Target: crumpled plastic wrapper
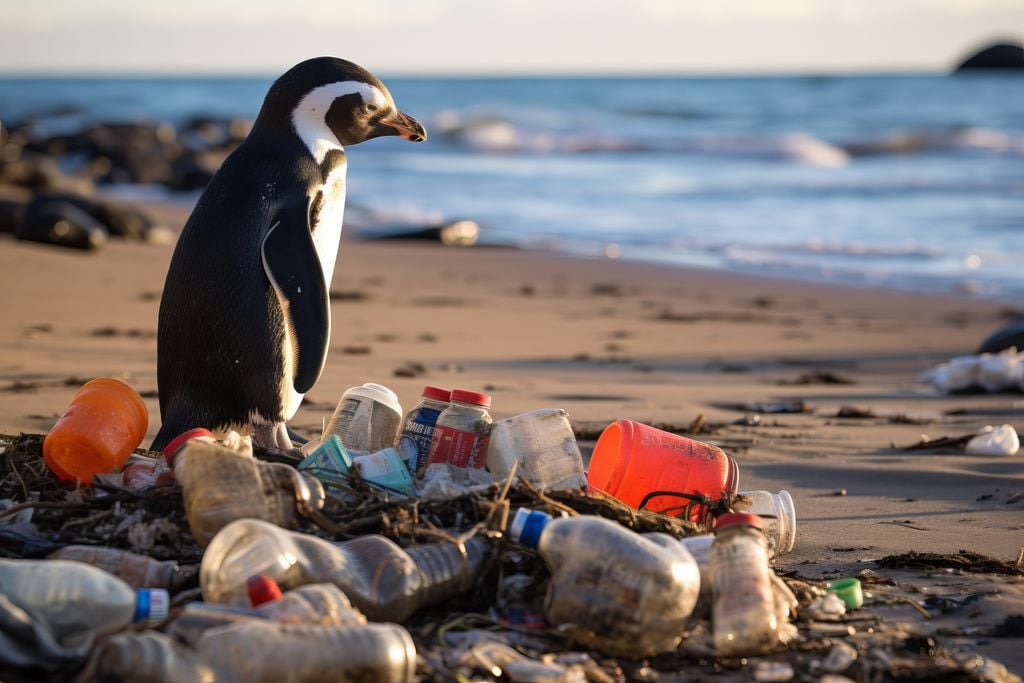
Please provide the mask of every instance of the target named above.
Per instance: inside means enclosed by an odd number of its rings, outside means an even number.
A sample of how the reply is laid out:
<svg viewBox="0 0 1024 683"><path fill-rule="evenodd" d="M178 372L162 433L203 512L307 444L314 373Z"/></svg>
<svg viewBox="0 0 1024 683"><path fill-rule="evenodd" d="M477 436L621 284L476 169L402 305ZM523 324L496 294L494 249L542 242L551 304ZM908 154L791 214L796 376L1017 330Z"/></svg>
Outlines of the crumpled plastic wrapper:
<svg viewBox="0 0 1024 683"><path fill-rule="evenodd" d="M1011 456L1016 454L1020 447L1019 437L1014 427L1007 424L997 426L988 425L976 436L967 443L965 449L967 453L978 455L992 455Z"/></svg>
<svg viewBox="0 0 1024 683"><path fill-rule="evenodd" d="M1024 391L1024 351L1018 352L1013 346L997 354L986 353L975 355L956 357L923 373L922 379L945 393L979 388L991 393L1015 390Z"/></svg>

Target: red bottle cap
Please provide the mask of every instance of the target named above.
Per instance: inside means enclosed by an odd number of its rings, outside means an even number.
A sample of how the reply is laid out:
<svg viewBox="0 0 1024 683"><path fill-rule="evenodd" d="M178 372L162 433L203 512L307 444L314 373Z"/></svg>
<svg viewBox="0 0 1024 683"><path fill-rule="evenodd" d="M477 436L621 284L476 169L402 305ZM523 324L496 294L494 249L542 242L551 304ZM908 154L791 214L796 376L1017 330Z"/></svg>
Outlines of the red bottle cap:
<svg viewBox="0 0 1024 683"><path fill-rule="evenodd" d="M470 391L458 389L454 389L451 393L451 400L478 405L488 409L491 405L491 397L486 394Z"/></svg>
<svg viewBox="0 0 1024 683"><path fill-rule="evenodd" d="M275 580L266 574L259 574L249 578L247 582L247 589L250 602L253 607L257 607L265 603L277 600L282 597L282 592L279 586Z"/></svg>
<svg viewBox="0 0 1024 683"><path fill-rule="evenodd" d="M163 454L169 466L173 466L173 458L177 450L185 444L189 440L193 438L207 436L213 439L213 433L204 428L195 428L181 434L168 443L164 449Z"/></svg>
<svg viewBox="0 0 1024 683"><path fill-rule="evenodd" d="M716 532L730 526L744 525L753 527L759 529L763 529L763 523L761 517L757 515L746 513L726 513L716 518L715 527Z"/></svg>
<svg viewBox="0 0 1024 683"><path fill-rule="evenodd" d="M429 385L423 388L422 397L444 402L447 402L451 400L451 390L450 390L435 386Z"/></svg>

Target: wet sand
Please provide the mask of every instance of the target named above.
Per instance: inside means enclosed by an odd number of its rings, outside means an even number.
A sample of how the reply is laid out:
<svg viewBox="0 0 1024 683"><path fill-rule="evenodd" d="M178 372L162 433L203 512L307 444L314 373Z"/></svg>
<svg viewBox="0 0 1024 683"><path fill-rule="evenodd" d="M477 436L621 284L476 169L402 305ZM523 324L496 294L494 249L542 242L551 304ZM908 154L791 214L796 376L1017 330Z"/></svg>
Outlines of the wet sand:
<svg viewBox="0 0 1024 683"><path fill-rule="evenodd" d="M367 381L383 382L395 389L408 409L425 383L492 393L495 419L542 407L565 407L578 427L592 434L617 417L686 426L699 416L718 428L705 438L722 444L741 464L741 489L788 489L796 500L798 544L784 564L841 564L908 550L950 552L965 549L1013 560L1024 537L1024 455L1005 458L901 450L922 436L962 435L987 424L1009 423L1024 429L1024 395L939 397L916 379L921 371L953 355L971 352L983 337L1007 321L1008 303L818 284L498 248L447 248L425 243L369 243L344 240L332 289L333 336L325 373L291 424L302 433L316 432L346 387ZM171 248L116 241L92 255L2 238L0 242L0 433L46 432L82 382L99 375L124 377L143 393L152 414L146 445L160 425L156 393L156 329L159 298ZM750 413L730 404L804 400L808 413L761 415L758 426L730 424ZM188 212L179 206L151 206L172 228L180 226ZM843 406L867 407L883 417L852 419L834 417Z"/></svg>

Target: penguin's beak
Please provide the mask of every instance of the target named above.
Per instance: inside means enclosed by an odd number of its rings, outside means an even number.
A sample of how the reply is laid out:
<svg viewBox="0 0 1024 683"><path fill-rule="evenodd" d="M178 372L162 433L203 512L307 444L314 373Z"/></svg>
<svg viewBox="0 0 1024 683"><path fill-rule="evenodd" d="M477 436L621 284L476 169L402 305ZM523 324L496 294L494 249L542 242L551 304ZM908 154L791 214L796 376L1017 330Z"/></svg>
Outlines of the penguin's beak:
<svg viewBox="0 0 1024 683"><path fill-rule="evenodd" d="M384 135L396 135L413 142L421 142L427 139L427 133L423 125L410 116L400 111L396 111L392 114L380 119L379 124L387 129Z"/></svg>

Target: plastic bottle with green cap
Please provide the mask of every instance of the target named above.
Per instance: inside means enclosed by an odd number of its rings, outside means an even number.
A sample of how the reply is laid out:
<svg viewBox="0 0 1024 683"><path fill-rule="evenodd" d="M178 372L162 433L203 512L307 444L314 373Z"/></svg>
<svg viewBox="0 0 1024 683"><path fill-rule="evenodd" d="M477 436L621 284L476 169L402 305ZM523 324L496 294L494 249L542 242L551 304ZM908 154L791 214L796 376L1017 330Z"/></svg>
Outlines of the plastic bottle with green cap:
<svg viewBox="0 0 1024 683"><path fill-rule="evenodd" d="M545 601L545 615L551 625L563 629L575 640L611 655L636 658L673 650L679 643L700 593L700 572L692 556L674 537L660 533L638 534L610 520L590 515L553 519L544 512L521 509L516 512L508 531L510 540L538 552L551 570L552 575Z"/></svg>

